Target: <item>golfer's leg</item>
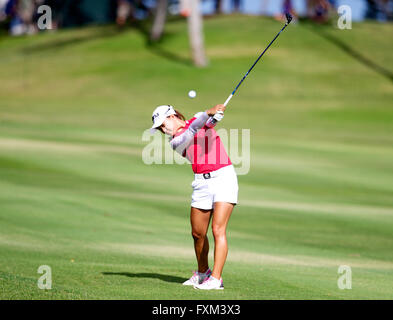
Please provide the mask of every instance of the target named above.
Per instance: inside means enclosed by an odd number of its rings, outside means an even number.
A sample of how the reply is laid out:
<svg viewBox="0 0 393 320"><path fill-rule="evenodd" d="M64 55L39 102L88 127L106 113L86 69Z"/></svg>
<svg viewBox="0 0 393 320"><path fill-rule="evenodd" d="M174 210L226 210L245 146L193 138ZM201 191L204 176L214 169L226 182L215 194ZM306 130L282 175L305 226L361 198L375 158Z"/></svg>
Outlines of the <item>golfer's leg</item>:
<svg viewBox="0 0 393 320"><path fill-rule="evenodd" d="M227 257L228 249L226 234L226 228L234 206L233 204L224 202L216 202L214 207L214 211L212 221L212 229L215 242L214 259L214 267L212 272L212 276L217 279L221 278L222 271Z"/></svg>
<svg viewBox="0 0 393 320"><path fill-rule="evenodd" d="M209 224L212 210L204 210L191 207L191 213L190 217L192 230L192 236L194 240L194 247L197 260L198 264L198 272L204 273L208 268L208 259L209 245L207 235L207 231Z"/></svg>

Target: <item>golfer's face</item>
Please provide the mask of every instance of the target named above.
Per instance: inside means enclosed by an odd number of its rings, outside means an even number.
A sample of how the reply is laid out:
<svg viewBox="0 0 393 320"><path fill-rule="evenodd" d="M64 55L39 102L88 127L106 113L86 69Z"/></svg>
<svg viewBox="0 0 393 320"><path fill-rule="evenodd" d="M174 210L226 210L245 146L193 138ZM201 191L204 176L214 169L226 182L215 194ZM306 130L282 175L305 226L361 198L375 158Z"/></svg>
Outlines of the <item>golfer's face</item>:
<svg viewBox="0 0 393 320"><path fill-rule="evenodd" d="M175 123L175 122L172 117L167 117L161 126L161 128L165 134L169 135L173 135L175 131L174 129Z"/></svg>

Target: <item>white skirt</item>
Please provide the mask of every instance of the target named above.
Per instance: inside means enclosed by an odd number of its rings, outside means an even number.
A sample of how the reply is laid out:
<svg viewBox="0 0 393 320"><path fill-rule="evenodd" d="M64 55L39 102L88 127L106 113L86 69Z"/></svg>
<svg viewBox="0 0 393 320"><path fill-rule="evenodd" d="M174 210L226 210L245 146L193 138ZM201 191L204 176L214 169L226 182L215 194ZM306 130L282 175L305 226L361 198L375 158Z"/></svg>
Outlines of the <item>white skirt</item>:
<svg viewBox="0 0 393 320"><path fill-rule="evenodd" d="M238 185L237 176L233 165L229 165L215 171L205 174L195 174L195 178L191 185L193 189L191 206L197 208L207 210L213 209L215 202L225 202L237 204L238 200Z"/></svg>

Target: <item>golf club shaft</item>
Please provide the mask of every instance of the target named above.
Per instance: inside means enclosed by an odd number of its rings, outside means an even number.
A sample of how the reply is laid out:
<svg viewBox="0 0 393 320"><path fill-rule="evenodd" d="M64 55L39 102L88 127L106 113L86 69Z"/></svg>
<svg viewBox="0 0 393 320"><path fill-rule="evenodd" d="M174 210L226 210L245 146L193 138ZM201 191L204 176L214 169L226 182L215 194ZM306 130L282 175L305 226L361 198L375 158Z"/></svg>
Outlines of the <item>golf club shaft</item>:
<svg viewBox="0 0 393 320"><path fill-rule="evenodd" d="M289 25L290 21L291 20L287 20L286 24L284 26L270 43L258 58L247 72L245 75L238 84L234 90L229 96L226 101L225 100L224 106L228 106L227 105L234 95L239 87L249 74L251 71L262 57L269 48L278 37L285 28Z"/></svg>

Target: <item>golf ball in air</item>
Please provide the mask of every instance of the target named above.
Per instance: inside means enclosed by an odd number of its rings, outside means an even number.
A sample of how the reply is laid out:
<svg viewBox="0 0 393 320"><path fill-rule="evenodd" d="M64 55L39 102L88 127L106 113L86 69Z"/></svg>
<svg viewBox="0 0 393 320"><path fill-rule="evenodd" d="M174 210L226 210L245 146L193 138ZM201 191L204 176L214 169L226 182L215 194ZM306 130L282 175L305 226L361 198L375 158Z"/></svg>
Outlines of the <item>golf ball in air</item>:
<svg viewBox="0 0 393 320"><path fill-rule="evenodd" d="M196 96L196 91L192 90L190 92L189 90L188 96L191 98L195 98Z"/></svg>

